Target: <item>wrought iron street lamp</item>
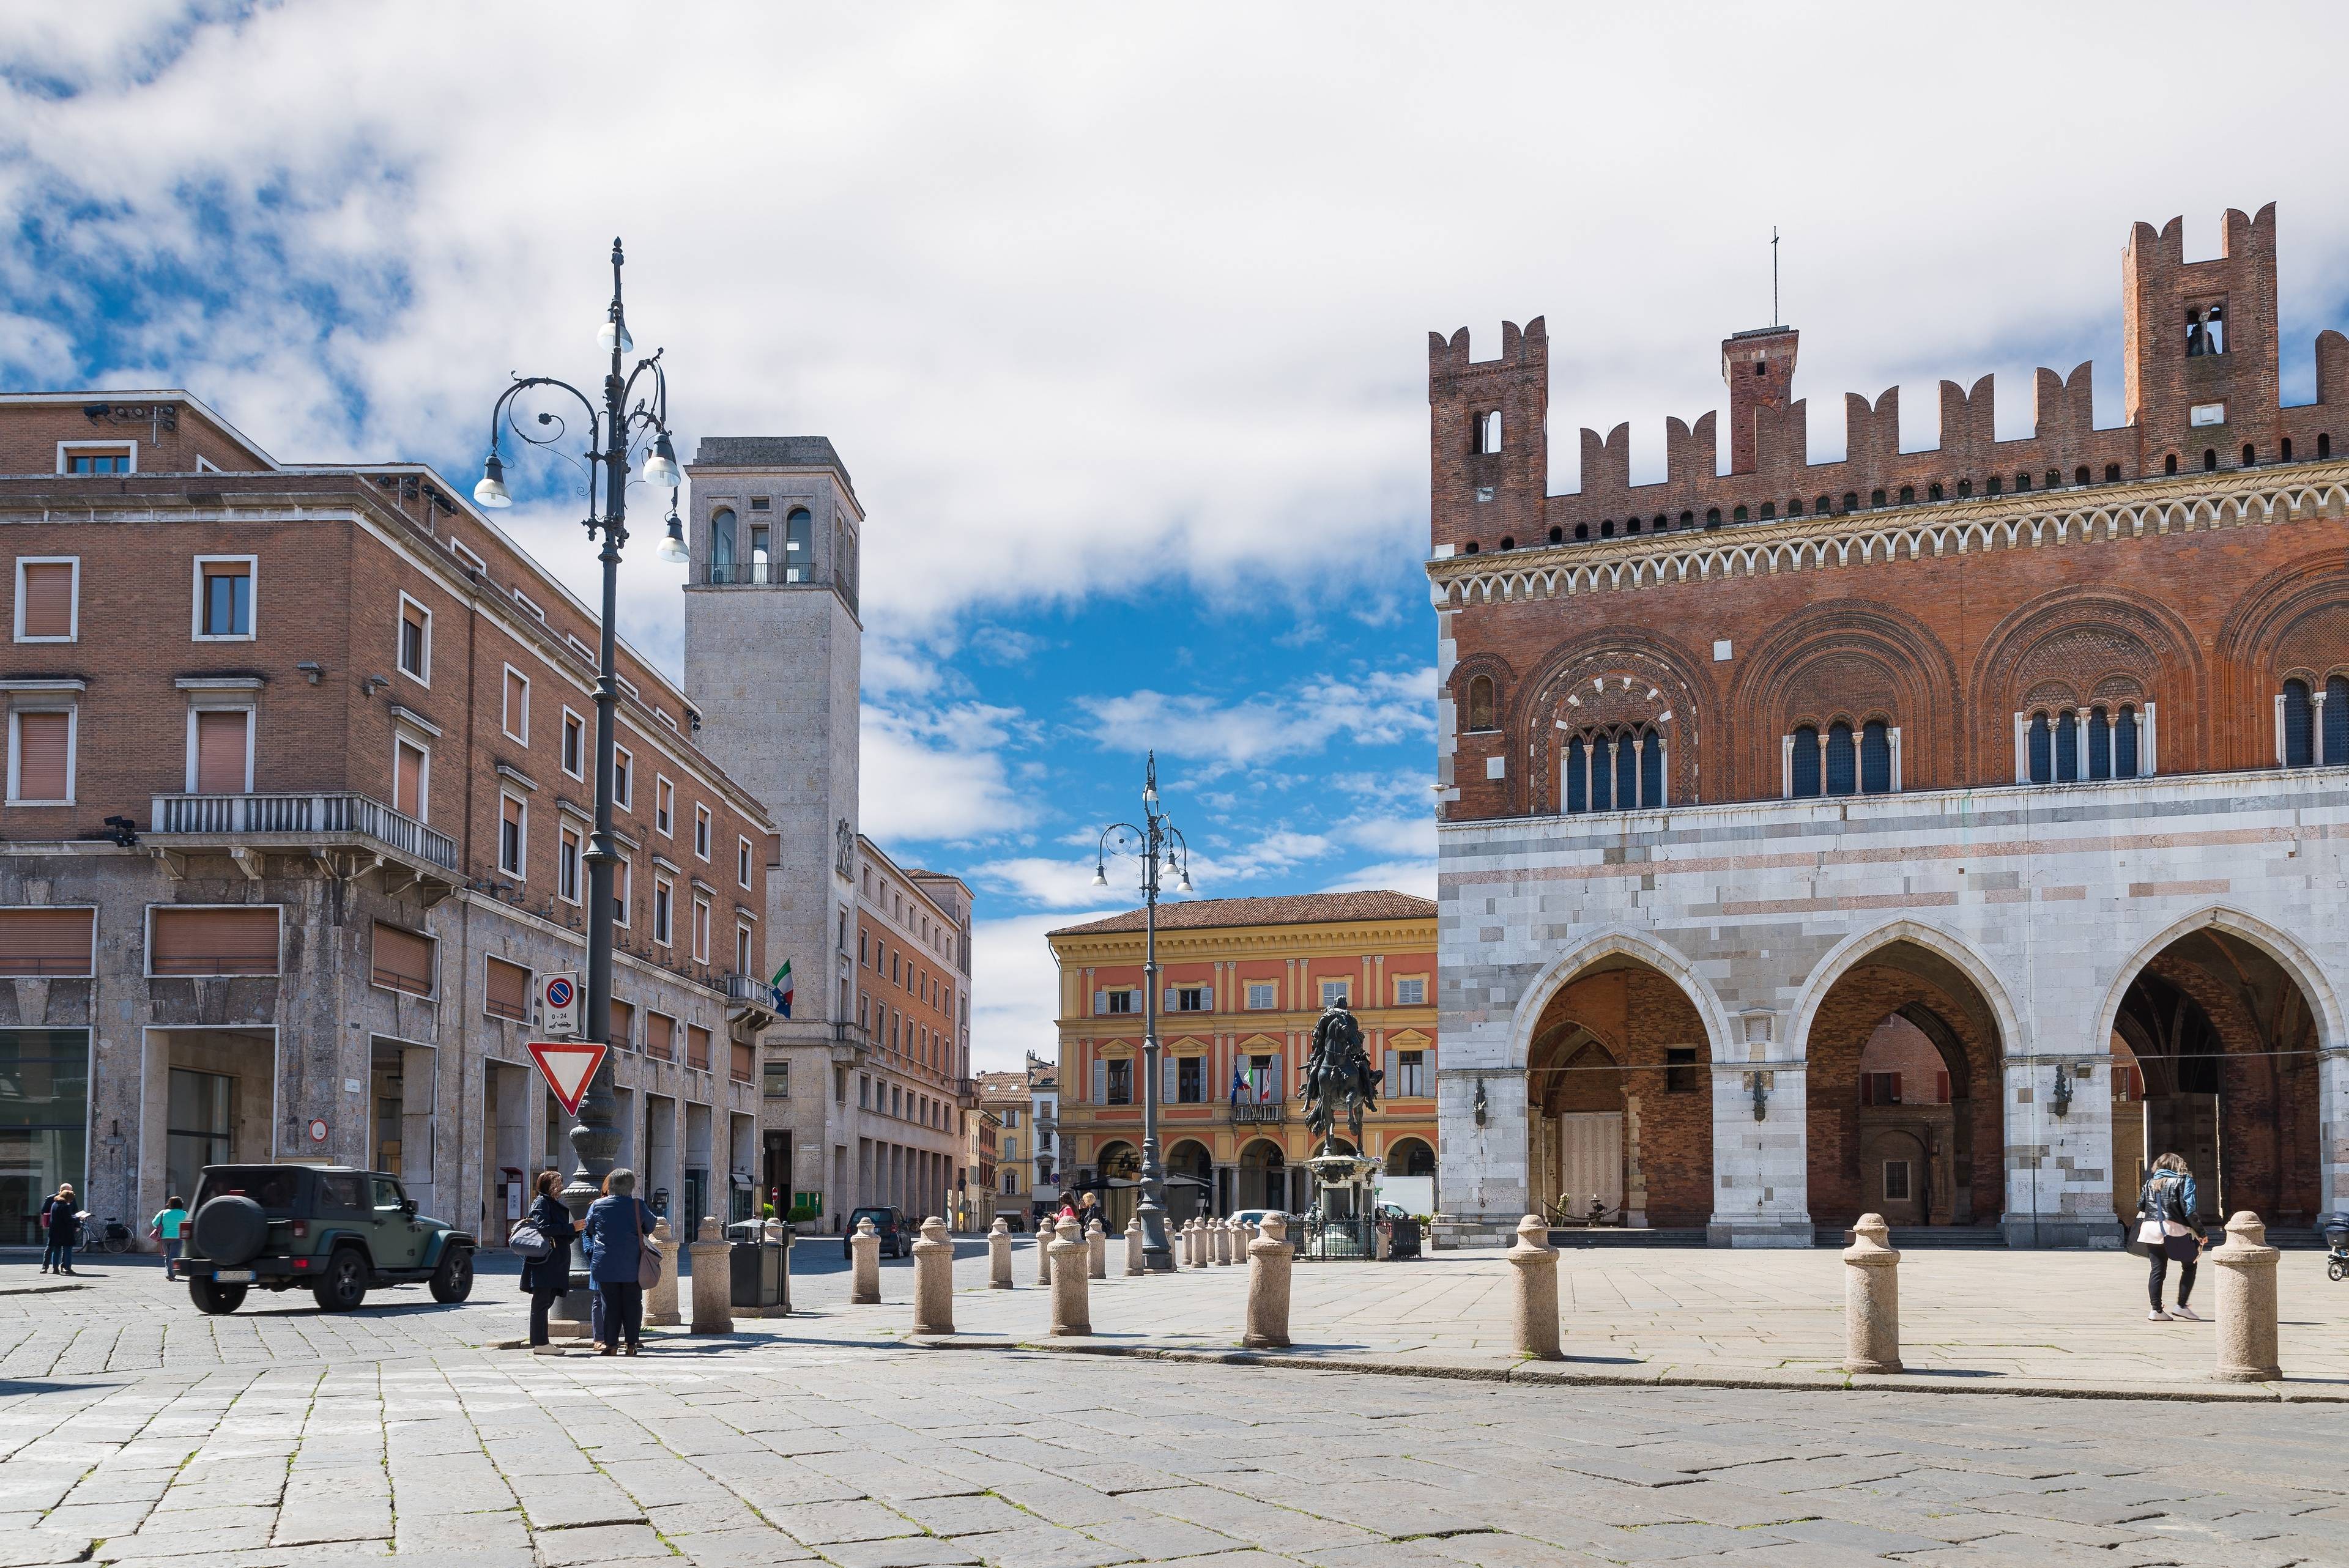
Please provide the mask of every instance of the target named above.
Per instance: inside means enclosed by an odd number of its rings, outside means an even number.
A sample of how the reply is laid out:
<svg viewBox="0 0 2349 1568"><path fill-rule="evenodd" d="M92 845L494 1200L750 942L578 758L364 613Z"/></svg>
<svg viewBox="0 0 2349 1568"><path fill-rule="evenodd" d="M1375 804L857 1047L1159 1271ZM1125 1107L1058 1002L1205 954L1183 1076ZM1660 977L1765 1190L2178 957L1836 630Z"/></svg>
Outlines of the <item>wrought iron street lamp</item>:
<svg viewBox="0 0 2349 1568"><path fill-rule="evenodd" d="M1157 1035L1158 989L1155 954L1155 907L1160 893L1162 861L1177 878L1177 891L1187 895L1194 891L1187 871L1187 843L1160 808L1154 750L1146 762L1142 827L1119 822L1103 829L1097 845L1097 866L1092 886L1107 888L1106 854L1112 850L1138 858L1143 869L1142 891L1145 901L1145 967L1143 1085L1143 1127L1140 1201L1136 1211L1143 1227L1143 1264L1147 1272L1174 1272L1174 1260L1166 1228L1164 1169L1161 1162L1158 1132L1160 1046Z"/></svg>
<svg viewBox="0 0 2349 1568"><path fill-rule="evenodd" d="M611 253L614 293L596 337L609 358L600 406L570 383L550 377L515 377L492 407L490 447L472 498L487 509L511 507L501 443L505 432L532 447L555 448L570 432L563 416L533 407L528 427L521 418L533 392L566 393L579 403L586 419L583 471L588 512L582 523L591 540L601 534L602 593L595 701L596 718L594 830L585 855L589 875L588 957L585 987L585 1033L591 1040L608 1041L610 1029L615 869L621 859L613 833L615 741L618 691L615 630L619 563L626 540L626 502L635 449L642 448L642 479L670 491L667 534L658 554L672 562L687 558L676 498L682 476L671 445L661 351L626 366L633 347L622 304L622 243L616 237ZM607 1053L583 1100L570 1136L580 1167L562 1196L575 1222L584 1219L619 1145L612 1059ZM575 1322L587 1307L585 1290L574 1289L564 1302L564 1317Z"/></svg>

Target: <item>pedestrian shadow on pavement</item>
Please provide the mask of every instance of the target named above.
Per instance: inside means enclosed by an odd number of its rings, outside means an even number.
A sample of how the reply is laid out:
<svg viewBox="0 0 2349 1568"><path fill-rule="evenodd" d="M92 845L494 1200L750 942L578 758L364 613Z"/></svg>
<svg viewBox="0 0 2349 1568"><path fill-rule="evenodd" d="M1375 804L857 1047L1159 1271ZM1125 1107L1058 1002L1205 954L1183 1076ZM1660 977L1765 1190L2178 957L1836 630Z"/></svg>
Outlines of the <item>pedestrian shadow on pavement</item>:
<svg viewBox="0 0 2349 1568"><path fill-rule="evenodd" d="M0 1378L0 1398L28 1395L53 1394L88 1390L119 1388L121 1384L99 1382Z"/></svg>

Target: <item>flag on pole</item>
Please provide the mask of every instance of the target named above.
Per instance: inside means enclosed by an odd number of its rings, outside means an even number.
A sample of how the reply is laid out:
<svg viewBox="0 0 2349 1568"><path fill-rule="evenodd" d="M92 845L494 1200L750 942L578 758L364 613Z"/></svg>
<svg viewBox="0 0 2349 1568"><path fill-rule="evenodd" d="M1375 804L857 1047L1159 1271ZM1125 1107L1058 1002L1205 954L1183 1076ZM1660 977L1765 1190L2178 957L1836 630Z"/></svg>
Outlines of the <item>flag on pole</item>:
<svg viewBox="0 0 2349 1568"><path fill-rule="evenodd" d="M793 996L793 985L790 961L785 959L771 979L771 988L774 1004L782 1018L791 1019Z"/></svg>
<svg viewBox="0 0 2349 1568"><path fill-rule="evenodd" d="M1233 1074L1228 1094L1229 1100L1234 1104L1238 1103L1246 1089L1246 1085L1237 1055L1234 1060Z"/></svg>

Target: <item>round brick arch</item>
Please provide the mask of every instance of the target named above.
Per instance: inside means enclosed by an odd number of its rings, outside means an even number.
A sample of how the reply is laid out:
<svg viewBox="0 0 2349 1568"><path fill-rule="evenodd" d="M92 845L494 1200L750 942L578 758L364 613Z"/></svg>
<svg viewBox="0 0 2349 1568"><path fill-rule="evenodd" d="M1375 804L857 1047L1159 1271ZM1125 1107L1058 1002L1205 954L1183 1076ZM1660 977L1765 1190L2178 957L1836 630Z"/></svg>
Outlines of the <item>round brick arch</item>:
<svg viewBox="0 0 2349 1568"><path fill-rule="evenodd" d="M1521 995L1510 1021L1509 1057L1500 1071L1521 1074L1528 1070L1534 1035L1551 999L1583 974L1608 958L1620 956L1652 968L1672 981L1688 997L1703 1029L1708 1059L1720 1060L1733 1037L1726 1011L1717 995L1683 956L1642 934L1613 926L1582 938L1547 965Z"/></svg>
<svg viewBox="0 0 2349 1568"><path fill-rule="evenodd" d="M2004 1052L2013 1055L2027 1044L2019 1017L1991 965L1958 934L1930 923L1906 918L1856 934L1838 944L1816 965L1797 1000L1791 1017L1790 1041L1806 1040L1821 1004L1836 983L1878 951L1900 943L1911 944L1947 961L1971 981L1990 1009ZM2118 1008L2117 992L2110 1006Z"/></svg>
<svg viewBox="0 0 2349 1568"><path fill-rule="evenodd" d="M2295 939L2255 917L2227 906L2212 905L2178 921L2144 943L2117 971L2098 1009L2095 1032L2090 1037L2099 1052L2114 1032L2125 995L2136 978L2163 953L2183 938L2207 929L2237 937L2265 953L2300 987L2319 1028L2318 1050L2330 1053L2342 1047L2345 1037L2341 1000L2313 955Z"/></svg>

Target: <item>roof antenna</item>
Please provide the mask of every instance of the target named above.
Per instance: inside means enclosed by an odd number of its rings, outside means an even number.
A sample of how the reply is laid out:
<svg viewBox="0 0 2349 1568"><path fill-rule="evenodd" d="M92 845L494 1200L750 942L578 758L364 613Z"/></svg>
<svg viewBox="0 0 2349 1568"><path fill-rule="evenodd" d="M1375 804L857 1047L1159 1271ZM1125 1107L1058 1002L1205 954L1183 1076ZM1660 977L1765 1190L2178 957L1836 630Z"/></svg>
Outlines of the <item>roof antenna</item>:
<svg viewBox="0 0 2349 1568"><path fill-rule="evenodd" d="M1779 285L1779 236L1777 229L1774 224L1772 240L1773 258L1773 312L1772 327L1775 330L1780 325Z"/></svg>

